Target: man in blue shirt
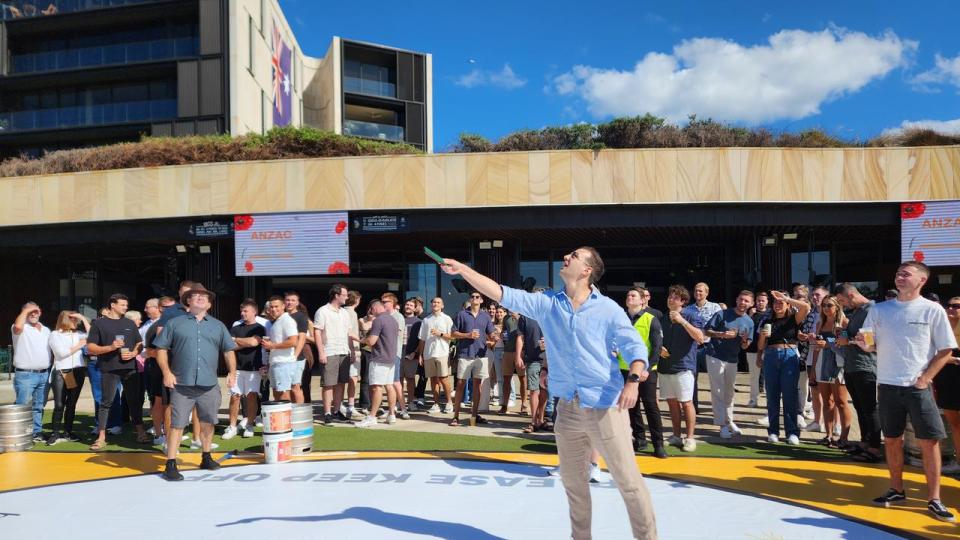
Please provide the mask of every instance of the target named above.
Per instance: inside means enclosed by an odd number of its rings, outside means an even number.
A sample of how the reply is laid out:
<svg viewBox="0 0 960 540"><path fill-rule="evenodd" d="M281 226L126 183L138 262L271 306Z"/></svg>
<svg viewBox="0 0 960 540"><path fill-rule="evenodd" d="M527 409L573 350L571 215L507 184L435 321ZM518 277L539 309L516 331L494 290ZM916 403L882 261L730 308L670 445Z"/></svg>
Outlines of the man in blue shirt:
<svg viewBox="0 0 960 540"><path fill-rule="evenodd" d="M589 460L592 448L596 448L604 458L624 500L634 538L657 539L655 519L649 493L635 461L627 411L636 404L639 384L648 377L647 366L648 352L641 338L617 303L601 294L594 285L603 274L604 266L598 252L593 247L580 247L564 257L560 273L565 289L535 293L529 293L501 285L454 259L445 259L442 268L448 274L461 276L481 293L512 311L517 311L539 322L550 349L551 368L547 377L551 393L560 398L555 429L562 479L568 500L573 539L590 539L592 514L589 484ZM630 373L625 384L617 359L609 353L616 348L627 361Z"/></svg>
<svg viewBox="0 0 960 540"><path fill-rule="evenodd" d="M721 425L720 437L727 439L741 432L733 420L733 410L735 391L735 384L740 352L748 348L752 340L754 327L753 322L746 312L753 304L754 296L751 291L743 290L738 295L735 306L714 315L710 322L706 325L705 332L712 340L708 345L706 360L710 382L712 409L714 413L714 425Z"/></svg>
<svg viewBox="0 0 960 540"><path fill-rule="evenodd" d="M488 423L478 413L481 398L480 391L482 381L489 377L489 360L487 356L487 341L494 332L495 328L487 311L481 309L483 299L480 293L473 291L470 295L470 307L459 312L454 320L451 336L458 340L457 347L458 362L456 376L457 380L456 393L457 398L454 403L454 416L449 425L454 426L459 425L459 415L466 381L472 378L473 394L471 414L477 424Z"/></svg>
<svg viewBox="0 0 960 540"><path fill-rule="evenodd" d="M698 349L704 339L702 331L694 324L696 311L683 309L690 299L689 291L681 284L669 287L667 300L668 312L660 319L663 333L663 343L658 366L661 398L667 400L671 418L673 433L668 440L668 444L682 448L683 451L692 452L696 450L696 442L694 438L696 415L693 400L696 390L695 382L697 370L697 359ZM681 412L686 425L685 437L681 435Z"/></svg>

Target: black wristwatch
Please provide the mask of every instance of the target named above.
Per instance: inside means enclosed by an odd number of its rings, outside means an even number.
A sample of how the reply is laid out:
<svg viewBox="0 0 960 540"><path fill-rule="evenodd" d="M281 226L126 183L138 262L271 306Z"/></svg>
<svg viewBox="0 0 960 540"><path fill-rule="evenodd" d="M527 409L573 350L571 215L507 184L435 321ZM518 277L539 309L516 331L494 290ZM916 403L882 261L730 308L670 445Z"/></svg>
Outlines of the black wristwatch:
<svg viewBox="0 0 960 540"><path fill-rule="evenodd" d="M641 381L640 375L634 373L630 373L627 378L627 382L629 382L640 383Z"/></svg>

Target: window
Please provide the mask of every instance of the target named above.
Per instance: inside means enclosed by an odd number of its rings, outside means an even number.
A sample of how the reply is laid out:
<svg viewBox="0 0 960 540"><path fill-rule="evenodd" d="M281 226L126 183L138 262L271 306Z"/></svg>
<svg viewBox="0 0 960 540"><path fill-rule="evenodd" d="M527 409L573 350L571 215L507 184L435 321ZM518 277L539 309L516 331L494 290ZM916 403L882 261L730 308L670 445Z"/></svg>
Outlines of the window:
<svg viewBox="0 0 960 540"><path fill-rule="evenodd" d="M418 296L424 299L425 310L429 311L429 304L431 299L437 295L437 288L438 264L432 262L428 263L408 264L408 283L406 289L406 297Z"/></svg>
<svg viewBox="0 0 960 540"><path fill-rule="evenodd" d="M248 71L253 72L254 50L254 22L252 16L248 16L248 50L247 67Z"/></svg>
<svg viewBox="0 0 960 540"><path fill-rule="evenodd" d="M810 275L808 251L791 253L791 281L794 283L817 284L828 282L830 277L830 252L825 250L823 251L814 251L812 254L813 276Z"/></svg>
<svg viewBox="0 0 960 540"><path fill-rule="evenodd" d="M549 284L550 275L548 261L544 260L529 260L520 262L520 272L521 288L528 291L532 291L539 288L550 289L550 282Z"/></svg>

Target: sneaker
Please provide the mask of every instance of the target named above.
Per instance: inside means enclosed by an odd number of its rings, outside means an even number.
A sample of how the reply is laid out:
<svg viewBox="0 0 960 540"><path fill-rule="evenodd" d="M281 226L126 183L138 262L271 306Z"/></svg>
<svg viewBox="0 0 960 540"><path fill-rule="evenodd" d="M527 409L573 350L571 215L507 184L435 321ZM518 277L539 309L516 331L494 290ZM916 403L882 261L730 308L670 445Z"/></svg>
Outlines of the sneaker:
<svg viewBox="0 0 960 540"><path fill-rule="evenodd" d="M514 408L516 405L516 403L514 399L510 399L508 402L508 408Z"/></svg>
<svg viewBox="0 0 960 540"><path fill-rule="evenodd" d="M837 437L840 437L842 432L842 428L839 424L835 424L833 430L833 435Z"/></svg>
<svg viewBox="0 0 960 540"><path fill-rule="evenodd" d="M377 410L375 417L379 419L379 418L383 417L387 414L385 409L381 408Z"/></svg>
<svg viewBox="0 0 960 540"><path fill-rule="evenodd" d="M960 474L960 463L958 463L956 459L946 464L942 465L941 470L941 474L952 475Z"/></svg>
<svg viewBox="0 0 960 540"><path fill-rule="evenodd" d="M805 428L807 431L820 432L824 432L823 428L820 423L814 422L810 422L812 423L806 424Z"/></svg>
<svg viewBox="0 0 960 540"><path fill-rule="evenodd" d="M667 459L668 455L663 445L661 444L655 444L653 453L654 457L661 459Z"/></svg>
<svg viewBox="0 0 960 540"><path fill-rule="evenodd" d="M415 403L416 407L421 410L425 408L426 408L425 403L422 399L418 399Z"/></svg>
<svg viewBox="0 0 960 540"><path fill-rule="evenodd" d="M150 435L156 435L154 427L152 427L145 431Z"/></svg>
<svg viewBox="0 0 960 540"><path fill-rule="evenodd" d="M420 410L416 402L409 402L408 405L407 411L410 411L415 412L419 410Z"/></svg>
<svg viewBox="0 0 960 540"><path fill-rule="evenodd" d="M171 481L182 481L184 478L182 474L180 474L177 468L175 460L168 460L163 474L162 475L166 480Z"/></svg>
<svg viewBox="0 0 960 540"><path fill-rule="evenodd" d="M224 440L228 440L234 438L238 433L238 428L235 426L228 426L223 433L221 438Z"/></svg>
<svg viewBox="0 0 960 540"><path fill-rule="evenodd" d="M693 452L696 450L697 444L696 440L692 438L688 438L684 440L682 447L682 451L687 452Z"/></svg>
<svg viewBox="0 0 960 540"><path fill-rule="evenodd" d="M355 408L353 407L347 407L345 416L347 419L351 419L356 413L357 415Z"/></svg>
<svg viewBox="0 0 960 540"><path fill-rule="evenodd" d="M334 420L339 423L345 423L350 421L350 418L342 412L338 411L334 416Z"/></svg>
<svg viewBox="0 0 960 540"><path fill-rule="evenodd" d="M740 435L742 434L742 430L733 422L729 422L728 426L731 432L736 435Z"/></svg>
<svg viewBox="0 0 960 540"><path fill-rule="evenodd" d="M333 415L329 413L325 413L324 416L323 420L324 424L328 425L332 425L334 422Z"/></svg>
<svg viewBox="0 0 960 540"><path fill-rule="evenodd" d="M671 446L682 447L683 445L683 440L679 437L675 435L671 435L667 440L667 444Z"/></svg>
<svg viewBox="0 0 960 540"><path fill-rule="evenodd" d="M734 433L733 432L729 427L725 425L721 428L720 433L720 437L724 439L730 439L732 438Z"/></svg>
<svg viewBox="0 0 960 540"><path fill-rule="evenodd" d="M767 438L767 442L770 443L778 443L779 439L778 435L774 434L769 434Z"/></svg>
<svg viewBox="0 0 960 540"><path fill-rule="evenodd" d="M906 500L905 493L902 491L897 491L891 488L882 495L873 499L873 503L878 506L888 507L894 504L900 504Z"/></svg>
<svg viewBox="0 0 960 540"><path fill-rule="evenodd" d="M441 411L440 407L436 403L432 405L428 411L428 413L435 414L440 413Z"/></svg>
<svg viewBox="0 0 960 540"><path fill-rule="evenodd" d="M803 413L803 417L806 419L814 419L815 417L814 413L812 409L813 408L806 408Z"/></svg>
<svg viewBox="0 0 960 540"><path fill-rule="evenodd" d="M341 404L337 412L344 416L346 416L347 410L347 406L341 403Z"/></svg>
<svg viewBox="0 0 960 540"><path fill-rule="evenodd" d="M115 427L108 428L107 432L113 435L119 435L123 432L121 426L113 426Z"/></svg>
<svg viewBox="0 0 960 540"><path fill-rule="evenodd" d="M65 440L60 434L59 432L53 432L47 437L45 441L47 446L52 446L56 444Z"/></svg>
<svg viewBox="0 0 960 540"><path fill-rule="evenodd" d="M766 416L760 416L757 421L758 425L762 426L763 427L769 427L770 423L769 418Z"/></svg>
<svg viewBox="0 0 960 540"><path fill-rule="evenodd" d="M948 522L955 522L955 517L943 504L939 499L934 499L929 501L928 502L928 510L937 520Z"/></svg>
<svg viewBox="0 0 960 540"><path fill-rule="evenodd" d="M32 435L32 440L35 444L36 443L46 442L46 439L39 433Z"/></svg>
<svg viewBox="0 0 960 540"><path fill-rule="evenodd" d="M190 444L190 449L197 450L202 449L202 443L198 440L192 440ZM220 446L216 443L212 442L210 447L211 451L216 450Z"/></svg>
<svg viewBox="0 0 960 540"><path fill-rule="evenodd" d="M797 418L797 425L799 429L804 429L808 426L807 425L806 419L802 415L798 415Z"/></svg>
<svg viewBox="0 0 960 540"><path fill-rule="evenodd" d="M386 423L391 425L396 424L397 420L396 415L392 414L391 414L387 416Z"/></svg>
<svg viewBox="0 0 960 540"><path fill-rule="evenodd" d="M72 433L66 433L63 435L63 439L67 442L79 442L80 439L77 437Z"/></svg>
<svg viewBox="0 0 960 540"><path fill-rule="evenodd" d="M221 465L208 454L204 454L200 463L199 468L206 470L217 470L221 468Z"/></svg>
<svg viewBox="0 0 960 540"><path fill-rule="evenodd" d="M362 428L372 427L377 425L377 421L374 416L368 415L362 420L353 424L355 427Z"/></svg>
<svg viewBox="0 0 960 540"><path fill-rule="evenodd" d="M602 481L600 467L595 463L591 463L590 468L590 483L599 483Z"/></svg>
<svg viewBox="0 0 960 540"><path fill-rule="evenodd" d="M255 426L258 427L263 427L263 424L261 416L257 415L255 419Z"/></svg>
<svg viewBox="0 0 960 540"><path fill-rule="evenodd" d="M255 434L253 429L249 429L245 428L242 431L242 438L250 438L254 437Z"/></svg>
<svg viewBox="0 0 960 540"><path fill-rule="evenodd" d="M799 438L795 435L789 435L786 442L789 445L794 446L798 446L800 443Z"/></svg>
<svg viewBox="0 0 960 540"><path fill-rule="evenodd" d="M400 413L400 418L404 420L408 420L410 419L410 415L408 411L406 410L405 410Z"/></svg>
<svg viewBox="0 0 960 540"><path fill-rule="evenodd" d="M758 407L758 404L756 400L749 400L747 404L746 403L746 407L754 408Z"/></svg>
<svg viewBox="0 0 960 540"><path fill-rule="evenodd" d="M248 422L247 418L243 417L238 423L240 430L245 430L247 426Z"/></svg>
<svg viewBox="0 0 960 540"><path fill-rule="evenodd" d="M165 446L166 442L166 437L162 435L153 439L153 444L156 446Z"/></svg>
<svg viewBox="0 0 960 540"><path fill-rule="evenodd" d="M444 405L441 411L442 414L448 414L452 413L453 409L452 405L446 404L448 405Z"/></svg>

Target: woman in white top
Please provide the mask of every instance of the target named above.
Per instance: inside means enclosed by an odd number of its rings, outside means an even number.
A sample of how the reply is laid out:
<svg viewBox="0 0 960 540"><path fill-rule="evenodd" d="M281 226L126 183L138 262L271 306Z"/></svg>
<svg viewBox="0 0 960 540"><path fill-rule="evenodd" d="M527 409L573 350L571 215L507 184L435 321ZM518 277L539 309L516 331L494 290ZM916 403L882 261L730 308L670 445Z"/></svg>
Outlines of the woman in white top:
<svg viewBox="0 0 960 540"><path fill-rule="evenodd" d="M86 376L86 369L82 350L86 343L86 337L89 330L89 320L77 312L61 311L57 319L55 330L50 334L49 345L54 357L54 368L52 372L52 385L55 403L53 414L53 429L46 442L49 446L65 440L70 441L78 440L73 434L73 426L77 402ZM78 323L83 325L84 331L78 331Z"/></svg>

